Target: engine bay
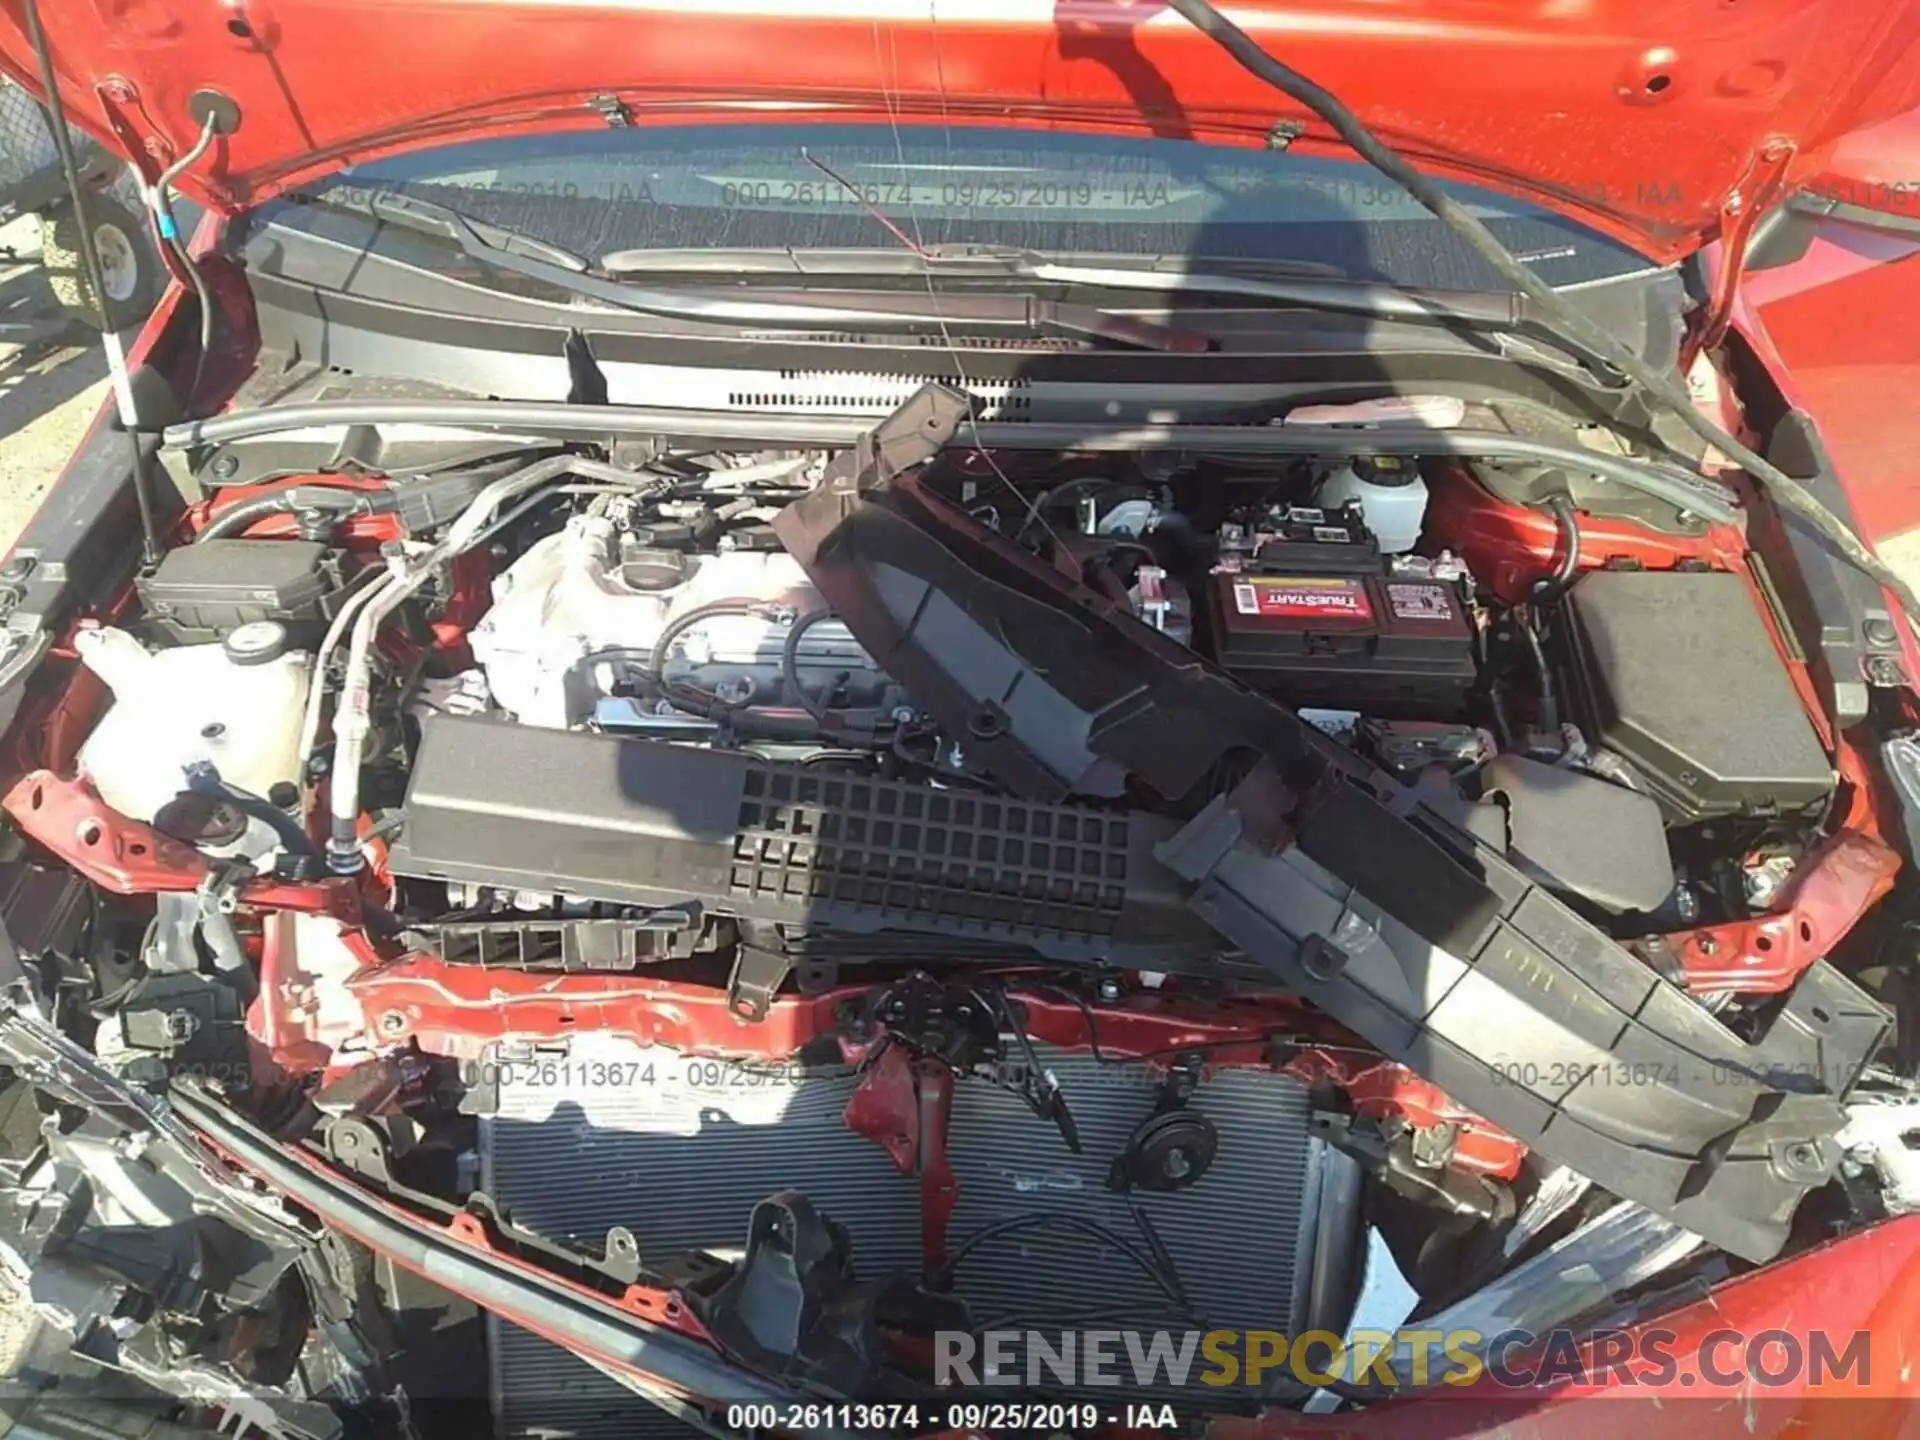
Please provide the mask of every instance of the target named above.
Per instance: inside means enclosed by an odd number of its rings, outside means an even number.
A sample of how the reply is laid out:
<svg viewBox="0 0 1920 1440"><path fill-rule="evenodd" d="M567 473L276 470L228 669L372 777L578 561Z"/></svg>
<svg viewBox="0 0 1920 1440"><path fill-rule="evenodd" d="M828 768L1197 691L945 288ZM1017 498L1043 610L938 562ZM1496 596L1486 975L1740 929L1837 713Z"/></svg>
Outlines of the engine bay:
<svg viewBox="0 0 1920 1440"><path fill-rule="evenodd" d="M1863 759L1824 715L1767 571L1740 528L1564 485L1512 462L1335 453L1313 458L993 452L958 442L956 397L934 386L849 451L544 446L412 477L316 472L212 490L128 595L72 631L4 807L17 828L5 918L71 1073L171 1094L238 1153L267 1138L359 1185L406 1221L537 1268L767 1380L828 1396L912 1395L924 1381L915 1339L1036 1324L1347 1331L1378 1232L1428 1317L1630 1211L1656 1225L1662 1272L1761 1263L1882 1202L1842 1141L1892 1016L1839 962L1898 869ZM630 1434L649 1403L492 1301L484 1368L501 1433ZM1313 1403L1285 1386L1209 1395L1214 1411ZM85 1167L55 1146L38 1182L53 1197Z"/></svg>
<svg viewBox="0 0 1920 1440"><path fill-rule="evenodd" d="M1557 527L1554 553L1513 604L1478 584L1466 556L1476 537L1455 532L1421 476L1391 457L1250 471L1203 464L1162 480L1064 460L1017 482L994 456L975 451L923 485L954 512L1258 694L1302 712L1316 731L1410 785L1428 784L1462 822L1515 855L1552 891L1628 936L1744 919L1767 903L1843 783L1782 657L1752 579L1712 565L1710 544L1670 536L1670 567L1653 568L1636 555L1586 570L1574 521ZM1009 794L964 728L944 726L863 649L771 527L780 505L818 486L826 456L720 457L652 497L608 493L513 546L469 639L474 667L427 683L415 709L558 730L703 745L800 769L753 784L801 786L803 772L852 774L966 794ZM418 838L441 804L460 812L462 845L481 844L475 824L506 777L483 777L478 755L498 737L477 727L446 726L411 759L413 825L394 873L409 879L441 858ZM528 791L556 784L554 812L583 817L595 800L566 790L567 757L591 748L514 738ZM553 890L494 884L488 902L532 911L621 899L585 878ZM473 781L465 799L440 791L442 754ZM1184 796L1162 794L1129 813L1179 817ZM950 860L1020 864L1009 852L952 851ZM1383 546L1361 495L1401 531ZM1478 483L1459 465L1438 486L1443 497ZM1069 788L1118 800L1109 776Z"/></svg>

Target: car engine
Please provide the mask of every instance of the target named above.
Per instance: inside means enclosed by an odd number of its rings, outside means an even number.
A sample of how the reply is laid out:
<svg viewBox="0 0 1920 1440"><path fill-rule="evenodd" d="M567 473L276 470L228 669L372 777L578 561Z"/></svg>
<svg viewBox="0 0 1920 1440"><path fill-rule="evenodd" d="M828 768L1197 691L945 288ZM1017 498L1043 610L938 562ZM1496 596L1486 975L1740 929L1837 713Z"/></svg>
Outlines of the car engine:
<svg viewBox="0 0 1920 1440"><path fill-rule="evenodd" d="M1794 1241L1803 1207L1841 1181L1843 1098L1886 1038L1888 1012L1835 963L1899 862L1862 822L1862 772L1816 720L1784 630L1737 537L1685 514L1624 510L1479 461L1330 452L1307 460L967 450L938 387L849 452L548 449L412 477L300 475L205 500L120 613L82 627L43 732L51 749L3 802L30 847L12 855L5 925L32 965L65 976L43 1007L77 1087L158 1084L238 1154L270 1132L404 1222L537 1268L757 1378L832 1397L915 1393L902 1342L947 1328L1347 1329L1377 1235L1431 1310L1625 1207L1659 1229L1663 1267L1697 1252L1763 1261ZM524 1330L496 1279L482 1367L502 1434L623 1435L681 1423L542 1322ZM1206 1397L1211 1411L1309 1403L1306 1390L1255 1384ZM85 1165L56 1155L55 1191Z"/></svg>

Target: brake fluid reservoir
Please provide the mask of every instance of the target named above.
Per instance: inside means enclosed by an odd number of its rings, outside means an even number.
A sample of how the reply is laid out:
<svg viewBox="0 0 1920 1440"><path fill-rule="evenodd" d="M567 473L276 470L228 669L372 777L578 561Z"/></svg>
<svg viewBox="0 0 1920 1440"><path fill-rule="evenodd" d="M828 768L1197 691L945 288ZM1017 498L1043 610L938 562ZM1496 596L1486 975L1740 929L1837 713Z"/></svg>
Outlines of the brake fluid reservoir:
<svg viewBox="0 0 1920 1440"><path fill-rule="evenodd" d="M1352 501L1360 502L1368 529L1377 537L1382 553L1395 554L1412 550L1420 538L1428 499L1427 486L1412 462L1387 456L1372 459L1360 458L1331 470L1322 483L1317 498L1319 505L1331 509Z"/></svg>
<svg viewBox="0 0 1920 1440"><path fill-rule="evenodd" d="M299 731L311 675L309 655L287 650L285 629L272 621L238 626L223 643L149 650L128 633L111 627L81 631L74 639L79 658L112 690L114 700L79 752L79 767L108 806L127 817L151 824L162 807L185 789L188 767L210 763L227 785L264 798L277 782L297 780Z"/></svg>

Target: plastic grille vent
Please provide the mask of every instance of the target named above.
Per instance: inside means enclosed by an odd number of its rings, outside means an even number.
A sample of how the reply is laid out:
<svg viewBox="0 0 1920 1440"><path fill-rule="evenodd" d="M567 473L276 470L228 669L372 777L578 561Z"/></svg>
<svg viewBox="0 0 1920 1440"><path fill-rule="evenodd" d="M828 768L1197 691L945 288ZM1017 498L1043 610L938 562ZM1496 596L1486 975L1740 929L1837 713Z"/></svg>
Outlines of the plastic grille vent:
<svg viewBox="0 0 1920 1440"><path fill-rule="evenodd" d="M728 391L725 403L730 407L758 410L824 410L884 416L890 414L927 383L937 383L964 389L979 401L982 417L1011 422L1026 419L1031 406L1030 383L1023 379L1004 380L982 379L964 381L957 375L906 376L784 370L779 373L780 388Z"/></svg>
<svg viewBox="0 0 1920 1440"><path fill-rule="evenodd" d="M1088 353L1095 348L1092 344L1067 338L1020 336L991 336L887 335L878 337L854 332L801 332L782 330L763 334L756 337L776 342L789 343L910 345L944 350L991 351L1012 351L1034 353Z"/></svg>
<svg viewBox="0 0 1920 1440"><path fill-rule="evenodd" d="M1038 337L1007 337L920 335L911 338L914 343L924 348L1013 351L1047 353L1080 353L1093 351L1093 345L1069 339Z"/></svg>
<svg viewBox="0 0 1920 1440"><path fill-rule="evenodd" d="M515 970L556 970L568 972L631 971L644 963L690 956L698 951L703 934L697 912L659 912L644 920L598 919L522 920L511 918L418 925L407 932L412 943L448 963Z"/></svg>
<svg viewBox="0 0 1920 1440"><path fill-rule="evenodd" d="M1127 884L1129 830L1125 818L1063 807L944 793L905 783L836 776L804 776L757 768L747 773L731 880L732 893L765 901L852 906L952 928L991 930L1006 926L1060 935L1111 935L1123 903Z"/></svg>

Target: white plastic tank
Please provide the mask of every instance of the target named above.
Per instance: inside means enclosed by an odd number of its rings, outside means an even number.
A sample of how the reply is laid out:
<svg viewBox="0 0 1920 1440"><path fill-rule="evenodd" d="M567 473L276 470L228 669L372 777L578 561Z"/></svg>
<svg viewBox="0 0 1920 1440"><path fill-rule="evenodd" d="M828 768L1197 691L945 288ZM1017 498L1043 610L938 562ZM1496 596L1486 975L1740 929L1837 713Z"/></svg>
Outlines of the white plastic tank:
<svg viewBox="0 0 1920 1440"><path fill-rule="evenodd" d="M1331 509L1356 500L1361 504L1368 529L1377 537L1382 553L1395 554L1412 550L1421 536L1428 499L1427 487L1413 462L1389 457L1343 463L1327 473L1316 496L1320 506Z"/></svg>
<svg viewBox="0 0 1920 1440"><path fill-rule="evenodd" d="M151 823L162 807L187 788L188 768L209 762L226 784L264 799L277 782L297 780L299 731L311 676L310 655L287 649L285 628L271 621L239 626L224 642L149 650L129 633L112 627L80 631L74 642L80 658L113 692L113 702L79 751L79 768L106 804L129 818Z"/></svg>

